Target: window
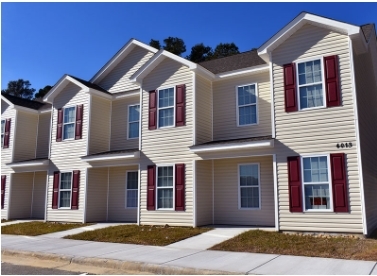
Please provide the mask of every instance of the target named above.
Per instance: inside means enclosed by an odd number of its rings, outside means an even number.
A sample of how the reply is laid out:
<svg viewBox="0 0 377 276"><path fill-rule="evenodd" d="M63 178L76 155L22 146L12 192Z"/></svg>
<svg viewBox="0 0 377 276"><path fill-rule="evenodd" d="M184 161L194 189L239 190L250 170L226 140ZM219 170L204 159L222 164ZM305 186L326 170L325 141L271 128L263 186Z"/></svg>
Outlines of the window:
<svg viewBox="0 0 377 276"><path fill-rule="evenodd" d="M4 144L4 140L5 124L5 120L1 120L1 146L2 148Z"/></svg>
<svg viewBox="0 0 377 276"><path fill-rule="evenodd" d="M60 178L59 195L59 208L71 208L71 203L72 183L72 172L66 172L60 174Z"/></svg>
<svg viewBox="0 0 377 276"><path fill-rule="evenodd" d="M139 136L139 119L140 105L131 105L129 106L128 115L128 139L132 139L140 137Z"/></svg>
<svg viewBox="0 0 377 276"><path fill-rule="evenodd" d="M128 171L127 174L126 179L127 177L126 184L126 208L137 208L138 206L138 171Z"/></svg>
<svg viewBox="0 0 377 276"><path fill-rule="evenodd" d="M299 103L300 109L303 109L317 107L324 107L324 90L322 72L322 63L321 59L311 61L297 63L298 80Z"/></svg>
<svg viewBox="0 0 377 276"><path fill-rule="evenodd" d="M256 84L240 86L237 87L237 106L238 126L257 124L257 107Z"/></svg>
<svg viewBox="0 0 377 276"><path fill-rule="evenodd" d="M73 139L75 136L75 123L76 107L67 107L69 108L64 108L64 112L63 129L63 140L69 139Z"/></svg>
<svg viewBox="0 0 377 276"><path fill-rule="evenodd" d="M175 89L173 88L174 87L166 89L158 90L158 124L159 128L164 127L170 126L174 126L174 109L175 102L174 104L175 99L174 95Z"/></svg>
<svg viewBox="0 0 377 276"><path fill-rule="evenodd" d="M317 209L331 209L331 202L329 176L329 161L327 156L319 156L315 157L302 157L303 169L304 201L306 210Z"/></svg>
<svg viewBox="0 0 377 276"><path fill-rule="evenodd" d="M241 209L246 208L250 209L260 208L260 195L259 164L243 164L239 166L239 195L240 199L239 201L239 205Z"/></svg>
<svg viewBox="0 0 377 276"><path fill-rule="evenodd" d="M173 207L173 197L174 183L173 178L174 180L173 173L173 166L166 166L162 167L158 167L157 170L157 209L172 209Z"/></svg>

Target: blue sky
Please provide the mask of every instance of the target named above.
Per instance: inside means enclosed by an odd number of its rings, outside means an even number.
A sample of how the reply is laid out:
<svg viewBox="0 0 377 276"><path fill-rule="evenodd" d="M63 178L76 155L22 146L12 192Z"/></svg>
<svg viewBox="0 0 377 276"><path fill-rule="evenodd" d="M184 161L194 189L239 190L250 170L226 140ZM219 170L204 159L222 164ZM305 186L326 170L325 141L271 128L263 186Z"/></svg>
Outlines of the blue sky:
<svg viewBox="0 0 377 276"><path fill-rule="evenodd" d="M182 55L184 57L189 54L192 46L201 42L213 48L219 43L234 42L241 52L260 46L301 12L305 11L348 23L358 25L369 23L377 23L377 3L244 3L119 3L1 3L1 87L5 90L9 81L21 78L28 80L37 91L47 85L53 85L66 73L88 80L132 37L148 44L151 38L158 39L162 43L164 38L171 36L183 39L186 45L187 52Z"/></svg>

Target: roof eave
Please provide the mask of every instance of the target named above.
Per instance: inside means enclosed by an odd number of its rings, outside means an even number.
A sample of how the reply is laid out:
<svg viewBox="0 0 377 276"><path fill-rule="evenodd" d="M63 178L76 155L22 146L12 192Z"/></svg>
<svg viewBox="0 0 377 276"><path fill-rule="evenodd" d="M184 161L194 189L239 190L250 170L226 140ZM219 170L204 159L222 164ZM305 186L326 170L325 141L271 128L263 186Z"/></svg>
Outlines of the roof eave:
<svg viewBox="0 0 377 276"><path fill-rule="evenodd" d="M136 152L118 154L114 155L105 155L91 156L87 156L81 157L81 161L82 160L86 162L106 161L120 160L134 158L139 158L140 156L140 152L138 151L134 151Z"/></svg>
<svg viewBox="0 0 377 276"><path fill-rule="evenodd" d="M274 139L269 139L271 140L260 141L256 141L245 143L240 144L238 143L232 143L224 145L211 145L195 146L191 148L190 149L191 152L198 153L213 152L229 150L245 149L254 148L266 148L264 147L270 148L274 147Z"/></svg>

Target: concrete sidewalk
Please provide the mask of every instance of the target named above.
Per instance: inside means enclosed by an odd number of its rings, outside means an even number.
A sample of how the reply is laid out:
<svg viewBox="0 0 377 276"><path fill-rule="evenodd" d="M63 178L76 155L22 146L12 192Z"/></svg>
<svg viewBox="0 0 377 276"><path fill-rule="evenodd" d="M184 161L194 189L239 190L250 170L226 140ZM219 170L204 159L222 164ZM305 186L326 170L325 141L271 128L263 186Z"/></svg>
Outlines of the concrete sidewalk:
<svg viewBox="0 0 377 276"><path fill-rule="evenodd" d="M333 259L278 255L204 250L199 249L181 248L171 246L161 247L84 241L72 240L49 237L34 237L7 235L2 235L2 255L15 255L21 257L34 257L52 260L66 259L73 263L95 266L109 266L120 269L126 267L139 271L160 274L278 274L286 275L291 274L313 274L320 275L324 274L369 275L377 275L376 262Z"/></svg>

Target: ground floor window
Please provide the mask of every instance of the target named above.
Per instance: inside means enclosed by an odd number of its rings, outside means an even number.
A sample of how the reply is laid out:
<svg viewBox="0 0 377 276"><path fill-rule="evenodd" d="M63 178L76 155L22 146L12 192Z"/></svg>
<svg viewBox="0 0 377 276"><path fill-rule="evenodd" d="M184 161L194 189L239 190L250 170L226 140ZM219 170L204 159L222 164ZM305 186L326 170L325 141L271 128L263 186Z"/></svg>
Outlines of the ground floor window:
<svg viewBox="0 0 377 276"><path fill-rule="evenodd" d="M174 175L173 177L174 171L173 166L162 166L157 168L157 209L172 209L173 207L173 200L174 180L173 182L174 177Z"/></svg>
<svg viewBox="0 0 377 276"><path fill-rule="evenodd" d="M72 180L72 172L64 172L60 174L60 178L59 195L59 208L71 208Z"/></svg>
<svg viewBox="0 0 377 276"><path fill-rule="evenodd" d="M138 207L138 171L129 171L128 173L127 171L126 182L126 188L127 186L126 193L126 207L129 208L134 208Z"/></svg>
<svg viewBox="0 0 377 276"><path fill-rule="evenodd" d="M239 207L242 209L246 208L251 209L260 208L260 183L259 168L259 164L240 164L239 167Z"/></svg>

